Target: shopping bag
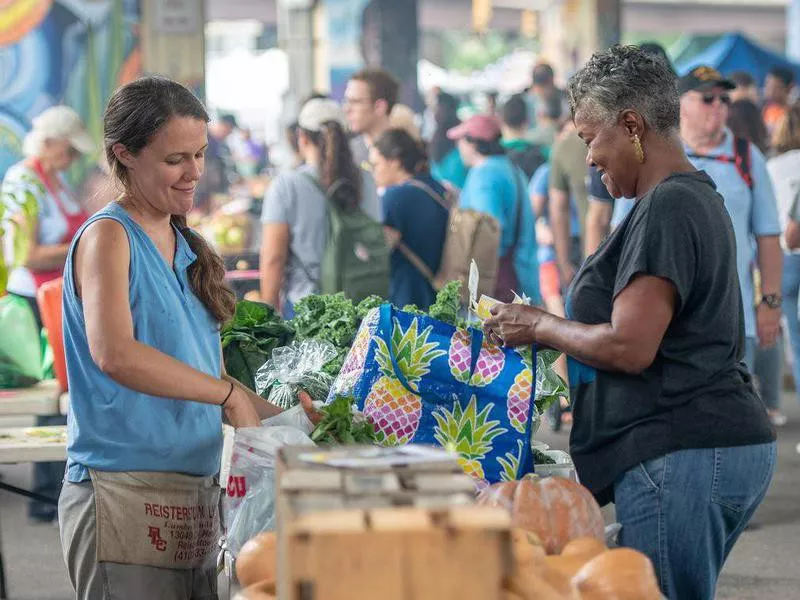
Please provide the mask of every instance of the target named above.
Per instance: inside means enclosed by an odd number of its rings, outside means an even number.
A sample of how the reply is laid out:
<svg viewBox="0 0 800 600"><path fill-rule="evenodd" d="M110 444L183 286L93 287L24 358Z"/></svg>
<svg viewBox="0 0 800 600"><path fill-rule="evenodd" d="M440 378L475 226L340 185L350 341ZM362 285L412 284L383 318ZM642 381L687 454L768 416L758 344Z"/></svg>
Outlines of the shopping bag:
<svg viewBox="0 0 800 600"><path fill-rule="evenodd" d="M460 463L466 473L485 483L517 479L533 470L530 442L534 414L533 404L535 379L532 366L537 364L535 349L531 359L524 358L525 351L492 345L479 329L460 329L426 316L401 311L387 303L365 316L327 402L341 396L351 397L358 408L374 426L379 442L384 445L421 444L438 445L457 452Z"/></svg>
<svg viewBox="0 0 800 600"><path fill-rule="evenodd" d="M20 387L35 383L43 378L41 332L37 325L32 311L26 300L14 295L7 295L0 298L0 387Z"/></svg>

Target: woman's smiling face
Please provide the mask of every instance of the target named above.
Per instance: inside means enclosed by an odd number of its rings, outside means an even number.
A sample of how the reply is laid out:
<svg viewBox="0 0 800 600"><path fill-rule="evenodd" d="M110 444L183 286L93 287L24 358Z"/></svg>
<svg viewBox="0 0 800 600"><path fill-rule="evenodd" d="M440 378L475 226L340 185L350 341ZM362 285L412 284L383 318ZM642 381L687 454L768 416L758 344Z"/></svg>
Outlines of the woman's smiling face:
<svg viewBox="0 0 800 600"><path fill-rule="evenodd" d="M633 140L635 128L635 120L626 118L626 114L633 111L624 111L615 122L604 122L580 107L576 112L574 119L578 134L587 145L587 165L595 165L601 174L603 183L614 198L628 197L633 199L636 194L636 185L640 164L635 153Z"/></svg>

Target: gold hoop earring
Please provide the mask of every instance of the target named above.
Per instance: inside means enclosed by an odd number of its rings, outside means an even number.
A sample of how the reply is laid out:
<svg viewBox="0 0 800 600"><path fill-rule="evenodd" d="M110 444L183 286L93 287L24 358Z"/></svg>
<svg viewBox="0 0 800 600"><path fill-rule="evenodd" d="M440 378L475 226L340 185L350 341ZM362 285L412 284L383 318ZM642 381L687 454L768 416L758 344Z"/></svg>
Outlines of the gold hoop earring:
<svg viewBox="0 0 800 600"><path fill-rule="evenodd" d="M634 151L636 155L638 162L643 164L645 161L645 157L643 148L638 134L634 134L632 141L634 147Z"/></svg>

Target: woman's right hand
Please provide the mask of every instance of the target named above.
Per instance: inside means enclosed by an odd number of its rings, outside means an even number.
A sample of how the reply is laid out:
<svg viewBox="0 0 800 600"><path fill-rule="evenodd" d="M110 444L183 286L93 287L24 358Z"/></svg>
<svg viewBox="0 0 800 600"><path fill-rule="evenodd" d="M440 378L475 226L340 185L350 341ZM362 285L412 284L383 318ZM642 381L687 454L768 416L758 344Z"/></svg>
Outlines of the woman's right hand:
<svg viewBox="0 0 800 600"><path fill-rule="evenodd" d="M261 424L261 420L248 396L247 392L235 384L231 395L223 408L225 416L229 424L235 428L252 427L259 427Z"/></svg>

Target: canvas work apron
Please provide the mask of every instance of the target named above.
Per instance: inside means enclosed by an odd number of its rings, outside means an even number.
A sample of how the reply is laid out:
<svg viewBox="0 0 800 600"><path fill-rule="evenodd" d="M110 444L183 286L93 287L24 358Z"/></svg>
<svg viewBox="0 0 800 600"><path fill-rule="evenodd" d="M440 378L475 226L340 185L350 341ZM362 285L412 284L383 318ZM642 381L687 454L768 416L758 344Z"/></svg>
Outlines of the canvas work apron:
<svg viewBox="0 0 800 600"><path fill-rule="evenodd" d="M219 504L220 488L213 477L201 477L172 473L146 472L109 472L89 469L94 489L96 515L97 561L178 569L191 569L202 568L215 558L220 531L219 520Z"/></svg>
<svg viewBox="0 0 800 600"><path fill-rule="evenodd" d="M48 192L54 200L57 208L64 218L67 226L64 234L58 243L65 244L70 242L83 224L87 219L89 215L83 210L73 213L68 212L62 200L62 194L67 192L63 188L59 189L55 186L54 182L49 178L43 169L40 160L33 160L31 166ZM37 290L44 283L58 278L62 276L62 269L56 269L52 270L30 270L35 282Z"/></svg>

